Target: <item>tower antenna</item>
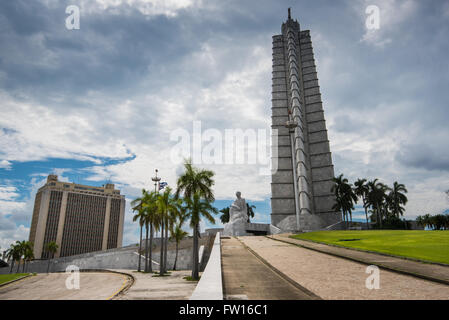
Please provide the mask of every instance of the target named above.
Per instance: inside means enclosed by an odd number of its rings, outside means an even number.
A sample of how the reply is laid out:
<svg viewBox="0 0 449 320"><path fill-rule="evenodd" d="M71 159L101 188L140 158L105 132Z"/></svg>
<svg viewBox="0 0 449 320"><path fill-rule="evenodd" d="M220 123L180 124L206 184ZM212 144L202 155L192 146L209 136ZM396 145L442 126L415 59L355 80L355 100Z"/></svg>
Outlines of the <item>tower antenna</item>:
<svg viewBox="0 0 449 320"><path fill-rule="evenodd" d="M291 17L291 9L289 6L288 11L288 18L290 21Z"/></svg>

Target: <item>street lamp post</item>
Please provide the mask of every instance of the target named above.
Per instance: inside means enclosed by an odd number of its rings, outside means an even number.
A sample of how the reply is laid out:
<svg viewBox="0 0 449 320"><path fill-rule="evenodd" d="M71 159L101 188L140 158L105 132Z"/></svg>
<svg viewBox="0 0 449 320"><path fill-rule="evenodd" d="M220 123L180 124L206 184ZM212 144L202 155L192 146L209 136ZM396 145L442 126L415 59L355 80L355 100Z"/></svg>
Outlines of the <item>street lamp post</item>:
<svg viewBox="0 0 449 320"><path fill-rule="evenodd" d="M154 183L155 188L155 192L156 192L160 191L158 190L159 184L159 180L160 182L161 178L157 176L158 170L159 169L155 169L155 177L152 177L151 179Z"/></svg>

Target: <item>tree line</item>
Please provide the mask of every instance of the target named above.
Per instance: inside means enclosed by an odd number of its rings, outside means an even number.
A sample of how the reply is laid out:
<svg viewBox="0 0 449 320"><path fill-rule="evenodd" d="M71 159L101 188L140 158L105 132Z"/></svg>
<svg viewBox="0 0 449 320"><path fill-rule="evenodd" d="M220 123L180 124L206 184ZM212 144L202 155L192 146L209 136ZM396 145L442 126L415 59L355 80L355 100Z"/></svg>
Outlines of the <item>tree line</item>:
<svg viewBox="0 0 449 320"><path fill-rule="evenodd" d="M336 195L336 202L333 207L334 210L342 213L342 218L348 228L348 223L352 223L352 212L356 203L361 199L365 214L368 229L370 225L369 221L374 222L374 228L402 227L403 223L400 219L406 209L404 207L408 200L406 195L407 191L406 186L395 181L391 187L378 181L378 179L368 181L367 179L357 179L353 185L341 174L333 179L334 184L330 190Z"/></svg>
<svg viewBox="0 0 449 320"><path fill-rule="evenodd" d="M34 259L34 254L33 249L34 245L33 242L24 240L22 241L16 241L15 243L11 244L9 248L2 253L4 261L10 261L10 273L12 273L14 265L17 261L17 266L16 273L18 273L22 261L22 273L26 272L27 268L29 262ZM52 259L48 259L47 274L49 271L50 263L58 249L58 245L53 241L45 244L44 249L48 252Z"/></svg>
<svg viewBox="0 0 449 320"><path fill-rule="evenodd" d="M132 220L139 221L140 229L140 237L138 271L141 272L142 235L144 227L146 233L144 253L145 263L144 272L152 272L152 255L154 232L160 232L160 252L159 275L167 274L167 262L168 240L173 239L176 243L176 252L173 270L175 270L178 256L178 244L188 234L182 228L185 221L189 220L193 232L192 273L192 279L199 280L199 261L198 253L200 230L200 223L203 217L210 222L215 223L213 215L219 211L211 205L216 200L212 188L214 184L214 171L196 168L192 165L191 160L186 160L184 164L185 171L177 180L177 186L175 192L169 186L162 192L142 190L142 196L132 201L132 209L137 213Z"/></svg>
<svg viewBox="0 0 449 320"><path fill-rule="evenodd" d="M449 230L449 215L445 214L439 214L435 215L425 214L426 215L419 216L416 218L416 222L421 226L425 228L427 227L427 228L435 230Z"/></svg>

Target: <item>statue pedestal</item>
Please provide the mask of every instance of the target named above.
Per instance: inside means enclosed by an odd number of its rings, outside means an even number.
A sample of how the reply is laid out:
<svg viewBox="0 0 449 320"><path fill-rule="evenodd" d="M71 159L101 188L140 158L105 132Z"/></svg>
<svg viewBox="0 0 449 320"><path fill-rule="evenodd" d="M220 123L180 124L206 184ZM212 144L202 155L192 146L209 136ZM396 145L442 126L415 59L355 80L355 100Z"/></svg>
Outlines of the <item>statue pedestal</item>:
<svg viewBox="0 0 449 320"><path fill-rule="evenodd" d="M232 205L230 208L230 222L224 225L223 236L243 236L248 235L246 231L247 216L246 211L246 204L244 210L240 210L237 206Z"/></svg>

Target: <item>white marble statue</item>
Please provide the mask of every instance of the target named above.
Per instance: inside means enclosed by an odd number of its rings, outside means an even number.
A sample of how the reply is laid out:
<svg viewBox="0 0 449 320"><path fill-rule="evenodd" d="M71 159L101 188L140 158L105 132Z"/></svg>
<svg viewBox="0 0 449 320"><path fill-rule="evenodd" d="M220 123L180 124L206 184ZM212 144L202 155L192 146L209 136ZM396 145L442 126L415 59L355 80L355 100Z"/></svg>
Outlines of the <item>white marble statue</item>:
<svg viewBox="0 0 449 320"><path fill-rule="evenodd" d="M223 235L228 236L242 236L247 235L246 228L247 218L247 208L245 199L241 197L241 192L237 191L236 194L237 198L231 206L229 212L230 217L229 218L229 222L225 224L224 228Z"/></svg>

